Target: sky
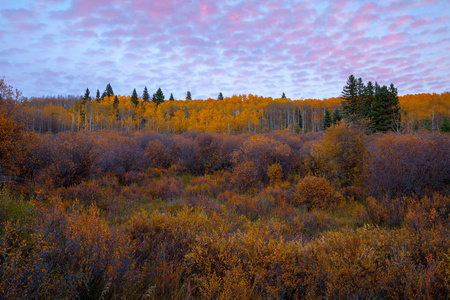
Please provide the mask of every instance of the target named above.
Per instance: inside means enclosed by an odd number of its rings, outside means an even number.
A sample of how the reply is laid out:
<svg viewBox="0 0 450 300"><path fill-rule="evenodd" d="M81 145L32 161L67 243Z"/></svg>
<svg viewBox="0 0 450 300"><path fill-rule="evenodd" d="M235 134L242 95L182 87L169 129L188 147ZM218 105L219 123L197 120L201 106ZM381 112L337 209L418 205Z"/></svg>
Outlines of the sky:
<svg viewBox="0 0 450 300"><path fill-rule="evenodd" d="M249 94L279 98L283 92L291 99L320 99L340 96L349 74L362 78L364 82L377 81L380 85L394 83L401 95L450 91L450 0L403 0L355 1L343 0L329 1L223 0L158 0L0 0L0 77L28 97L63 95L83 95L88 87L93 97L98 88L102 94L109 82L116 94L130 95L135 87L140 96L146 85L151 95L160 87L168 100L171 92L176 99L185 99L188 90L194 99L216 98L220 91L226 97L235 94Z"/></svg>

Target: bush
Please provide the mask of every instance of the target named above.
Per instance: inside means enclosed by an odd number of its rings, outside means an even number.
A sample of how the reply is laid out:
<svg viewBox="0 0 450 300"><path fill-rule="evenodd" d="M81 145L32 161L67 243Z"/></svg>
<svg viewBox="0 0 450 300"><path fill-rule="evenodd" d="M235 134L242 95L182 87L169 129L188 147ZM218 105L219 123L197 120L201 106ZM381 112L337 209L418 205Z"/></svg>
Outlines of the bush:
<svg viewBox="0 0 450 300"><path fill-rule="evenodd" d="M296 196L295 203L298 205L302 205L306 206L309 210L315 208L330 208L334 206L338 205L343 201L343 197L336 192L329 182L329 181L324 178L320 177L309 176L300 180L296 187Z"/></svg>

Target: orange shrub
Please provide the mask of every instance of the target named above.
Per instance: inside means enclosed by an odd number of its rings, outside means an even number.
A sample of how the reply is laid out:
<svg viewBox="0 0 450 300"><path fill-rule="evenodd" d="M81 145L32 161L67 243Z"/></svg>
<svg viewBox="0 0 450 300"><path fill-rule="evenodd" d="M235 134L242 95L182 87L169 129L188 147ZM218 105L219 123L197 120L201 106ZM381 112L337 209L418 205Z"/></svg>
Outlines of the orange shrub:
<svg viewBox="0 0 450 300"><path fill-rule="evenodd" d="M300 180L296 187L296 198L295 202L299 205L305 205L308 209L317 208L329 208L338 204L343 200L342 196L337 193L334 188L330 185L329 181L321 177L308 176Z"/></svg>

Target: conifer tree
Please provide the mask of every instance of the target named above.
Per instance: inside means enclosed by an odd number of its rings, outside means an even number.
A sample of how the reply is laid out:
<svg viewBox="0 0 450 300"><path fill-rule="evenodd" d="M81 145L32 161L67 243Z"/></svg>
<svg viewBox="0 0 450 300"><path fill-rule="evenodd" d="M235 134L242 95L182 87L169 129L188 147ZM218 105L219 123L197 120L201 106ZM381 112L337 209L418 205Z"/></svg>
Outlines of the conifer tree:
<svg viewBox="0 0 450 300"><path fill-rule="evenodd" d="M192 100L191 92L189 91L187 91L186 98L186 100Z"/></svg>
<svg viewBox="0 0 450 300"><path fill-rule="evenodd" d="M379 87L375 94L371 108L370 117L370 122L374 131L378 131L385 132L389 130L394 130L398 131L400 122L399 102L397 94L397 90L392 83L389 88L386 86Z"/></svg>
<svg viewBox="0 0 450 300"><path fill-rule="evenodd" d="M143 92L142 98L144 102L148 102L150 98L150 96L148 92L146 85Z"/></svg>
<svg viewBox="0 0 450 300"><path fill-rule="evenodd" d="M172 92L170 95L169 101L174 101L174 98Z"/></svg>
<svg viewBox="0 0 450 300"><path fill-rule="evenodd" d="M281 98L286 98L285 93L283 91Z"/></svg>
<svg viewBox="0 0 450 300"><path fill-rule="evenodd" d="M96 100L99 101L100 99L100 94L99 89L97 89L96 96Z"/></svg>
<svg viewBox="0 0 450 300"><path fill-rule="evenodd" d="M440 131L443 132L448 132L446 133L450 132L450 122L447 116L445 116L439 128Z"/></svg>
<svg viewBox="0 0 450 300"><path fill-rule="evenodd" d="M89 89L87 88L83 99L86 101L91 100L90 93Z"/></svg>
<svg viewBox="0 0 450 300"><path fill-rule="evenodd" d="M324 130L331 126L333 122L333 120L332 120L330 112L327 107L325 109L323 122L323 126Z"/></svg>
<svg viewBox="0 0 450 300"><path fill-rule="evenodd" d="M358 111L359 89L358 80L352 75L350 75L345 86L344 86L341 97L342 99L343 113L345 118L350 119L354 119L356 115L357 117Z"/></svg>
<svg viewBox="0 0 450 300"><path fill-rule="evenodd" d="M370 114L372 103L374 99L375 93L375 88L371 81L369 81L366 86L364 91L364 95L362 99L363 100L361 106L361 113L364 118L370 118Z"/></svg>
<svg viewBox="0 0 450 300"><path fill-rule="evenodd" d="M105 90L106 96L113 96L114 94L113 90L110 84L108 83Z"/></svg>
<svg viewBox="0 0 450 300"><path fill-rule="evenodd" d="M139 102L138 97L136 90L135 88L132 93L131 100L132 103L136 106L137 106Z"/></svg>
<svg viewBox="0 0 450 300"><path fill-rule="evenodd" d="M116 109L118 108L119 102L117 95L114 97L113 106L113 108Z"/></svg>
<svg viewBox="0 0 450 300"><path fill-rule="evenodd" d="M164 102L165 98L165 97L161 89L162 88L158 88L158 90L153 94L152 101L159 105L160 103Z"/></svg>
<svg viewBox="0 0 450 300"><path fill-rule="evenodd" d="M223 100L224 98L222 92L220 92L217 98L217 100Z"/></svg>
<svg viewBox="0 0 450 300"><path fill-rule="evenodd" d="M336 108L334 111L333 116L333 124L335 124L343 119L342 118L342 117L340 113L340 110Z"/></svg>

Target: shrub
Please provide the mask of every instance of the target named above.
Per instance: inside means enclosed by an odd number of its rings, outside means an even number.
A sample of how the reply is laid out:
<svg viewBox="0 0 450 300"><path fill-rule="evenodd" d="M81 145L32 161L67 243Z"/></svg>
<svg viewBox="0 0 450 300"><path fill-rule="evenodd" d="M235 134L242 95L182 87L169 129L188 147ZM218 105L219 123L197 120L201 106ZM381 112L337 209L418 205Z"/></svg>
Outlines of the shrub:
<svg viewBox="0 0 450 300"><path fill-rule="evenodd" d="M343 199L341 195L339 195L326 179L321 177L308 176L300 180L296 187L296 198L295 203L298 205L305 205L308 209L319 208L329 208L339 204Z"/></svg>

